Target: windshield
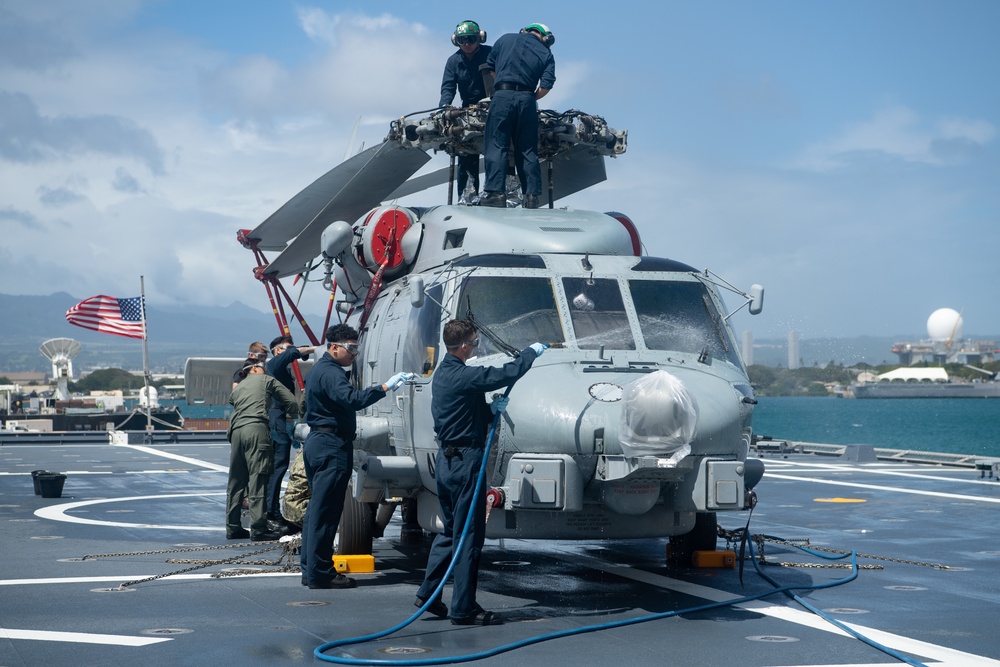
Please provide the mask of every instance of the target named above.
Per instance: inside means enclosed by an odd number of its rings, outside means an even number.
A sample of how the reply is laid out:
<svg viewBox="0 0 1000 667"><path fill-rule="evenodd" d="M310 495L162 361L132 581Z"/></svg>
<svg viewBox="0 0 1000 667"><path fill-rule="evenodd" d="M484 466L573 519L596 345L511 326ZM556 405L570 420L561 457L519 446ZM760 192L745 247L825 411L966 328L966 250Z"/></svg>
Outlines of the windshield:
<svg viewBox="0 0 1000 667"><path fill-rule="evenodd" d="M721 315L716 308L705 286L701 282L630 280L629 287L638 317L642 335L647 348L659 350L674 350L696 354L706 352L710 357L725 359L738 366L740 361L725 330Z"/></svg>
<svg viewBox="0 0 1000 667"><path fill-rule="evenodd" d="M570 308L572 323L578 346L582 349L597 349L601 347L611 350L632 350L636 347L617 280L608 279L564 278L563 285Z"/></svg>
<svg viewBox="0 0 1000 667"><path fill-rule="evenodd" d="M470 276L462 287L456 317L465 318L470 308L477 321L494 332L503 341L520 351L535 342L552 343L563 343L565 339L557 310L552 281L548 278L523 278L502 276ZM490 354L500 352L485 336L480 336L480 354Z"/></svg>

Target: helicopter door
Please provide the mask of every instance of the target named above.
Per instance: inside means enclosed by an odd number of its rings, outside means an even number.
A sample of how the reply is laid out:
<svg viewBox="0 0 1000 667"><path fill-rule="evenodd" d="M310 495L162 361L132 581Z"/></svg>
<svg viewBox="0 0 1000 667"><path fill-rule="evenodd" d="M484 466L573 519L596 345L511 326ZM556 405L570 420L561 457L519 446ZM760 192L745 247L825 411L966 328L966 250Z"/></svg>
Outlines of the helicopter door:
<svg viewBox="0 0 1000 667"><path fill-rule="evenodd" d="M401 370L415 372L419 379L407 385L402 404L403 436L395 441L396 454L410 456L416 460L420 471L422 484L429 489L436 489L436 483L430 472L433 468L437 447L433 434L433 421L430 408L431 396L430 380L443 352L441 341L441 332L445 315L440 304L443 303L443 285L436 285L426 289L422 307L410 309L406 330L408 334L400 346L402 357Z"/></svg>

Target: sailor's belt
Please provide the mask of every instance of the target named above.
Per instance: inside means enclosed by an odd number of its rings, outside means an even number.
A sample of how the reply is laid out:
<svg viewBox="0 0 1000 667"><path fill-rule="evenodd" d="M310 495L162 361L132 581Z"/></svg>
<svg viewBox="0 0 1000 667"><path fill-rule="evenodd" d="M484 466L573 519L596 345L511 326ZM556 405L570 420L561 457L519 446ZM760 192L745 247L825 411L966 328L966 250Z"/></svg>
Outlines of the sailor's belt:
<svg viewBox="0 0 1000 667"><path fill-rule="evenodd" d="M506 83L499 83L495 85L495 90L508 90L522 92L534 92L534 89L530 87L518 84Z"/></svg>
<svg viewBox="0 0 1000 667"><path fill-rule="evenodd" d="M461 454L460 449L465 448L482 449L482 445L475 440L470 438L470 439L452 441L440 443L444 456L449 459L457 456L461 458Z"/></svg>

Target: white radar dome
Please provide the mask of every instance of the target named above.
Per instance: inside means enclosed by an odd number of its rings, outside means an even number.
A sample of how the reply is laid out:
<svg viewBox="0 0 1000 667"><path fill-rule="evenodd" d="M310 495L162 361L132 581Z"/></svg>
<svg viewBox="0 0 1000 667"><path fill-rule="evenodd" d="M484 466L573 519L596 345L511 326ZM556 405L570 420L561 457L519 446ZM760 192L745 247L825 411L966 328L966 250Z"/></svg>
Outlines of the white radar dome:
<svg viewBox="0 0 1000 667"><path fill-rule="evenodd" d="M927 332L930 340L937 341L961 340L963 336L963 320L960 313L950 308L942 308L933 312L927 320Z"/></svg>

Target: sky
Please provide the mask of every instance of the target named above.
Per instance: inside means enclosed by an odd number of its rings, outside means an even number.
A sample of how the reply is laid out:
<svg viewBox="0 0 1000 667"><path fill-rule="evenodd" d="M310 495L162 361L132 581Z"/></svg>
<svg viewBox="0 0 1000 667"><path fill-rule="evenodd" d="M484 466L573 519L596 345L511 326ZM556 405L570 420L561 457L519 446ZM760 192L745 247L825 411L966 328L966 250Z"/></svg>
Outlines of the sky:
<svg viewBox="0 0 1000 667"><path fill-rule="evenodd" d="M751 318L745 309L732 318L737 331L750 330L755 338L870 336L926 337L926 319L939 307L962 312L966 337L1000 337L1000 135L1000 39L1000 3L990 0L759 0L575 2L570 12L516 0L469 9L456 3L142 0L0 0L0 293L135 296L142 276L150 304L225 306L237 301L270 312L264 289L253 277L254 257L236 241L237 230L253 228L304 187L349 155L383 140L393 118L436 106L451 33L458 21L473 18L488 32L487 44L532 22L546 23L555 35L556 84L541 107L594 113L628 134L628 152L607 164L608 180L556 203L578 208L623 211L636 222L647 253L710 269L744 291L756 282L765 286L764 312ZM306 312L324 312L326 296L317 283L302 294ZM411 204L445 203L443 186L409 198ZM448 158L438 154L424 171L444 167Z"/></svg>

